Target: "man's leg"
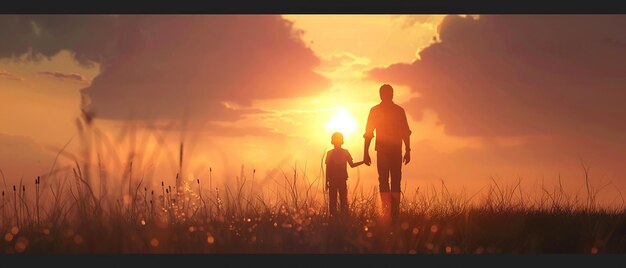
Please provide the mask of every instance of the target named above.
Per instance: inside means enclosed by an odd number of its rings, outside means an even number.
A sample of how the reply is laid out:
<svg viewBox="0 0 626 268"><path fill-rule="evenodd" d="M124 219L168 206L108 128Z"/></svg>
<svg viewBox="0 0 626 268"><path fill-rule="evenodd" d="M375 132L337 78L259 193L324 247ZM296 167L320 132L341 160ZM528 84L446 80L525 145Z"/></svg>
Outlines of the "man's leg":
<svg viewBox="0 0 626 268"><path fill-rule="evenodd" d="M381 203L382 215L385 217L389 217L390 213L391 205L391 201L389 179L390 172L389 167L389 161L387 153L383 151L377 151L377 167L379 178L379 189L381 197Z"/></svg>
<svg viewBox="0 0 626 268"><path fill-rule="evenodd" d="M399 213L399 208L401 192L401 183L402 155L402 151L394 151L388 155L391 178L391 214L394 219L398 217Z"/></svg>
<svg viewBox="0 0 626 268"><path fill-rule="evenodd" d="M340 201L340 205L341 213L344 217L348 215L348 206L347 187L347 182L344 180L338 188L339 197Z"/></svg>
<svg viewBox="0 0 626 268"><path fill-rule="evenodd" d="M390 190L389 178L390 174L390 165L389 160L388 153L380 151L377 151L377 169L379 178L379 188L380 192L389 192Z"/></svg>

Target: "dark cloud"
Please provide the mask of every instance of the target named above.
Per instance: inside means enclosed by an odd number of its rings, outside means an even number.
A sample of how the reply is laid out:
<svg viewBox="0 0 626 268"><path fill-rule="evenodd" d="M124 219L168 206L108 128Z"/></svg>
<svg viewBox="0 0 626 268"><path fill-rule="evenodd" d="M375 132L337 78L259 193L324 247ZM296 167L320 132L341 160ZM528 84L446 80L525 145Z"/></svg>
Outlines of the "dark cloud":
<svg viewBox="0 0 626 268"><path fill-rule="evenodd" d="M81 63L97 62L101 64L101 73L93 79L91 85L82 90L84 107L94 111L97 116L111 119L144 118L179 118L183 116L212 120L233 120L239 118L241 110L237 113L223 104L230 101L239 105L250 105L253 100L301 96L318 92L328 85L328 81L312 70L319 64L319 60L300 38L301 32L294 29L289 21L274 15L245 16L235 15L162 16L152 15L133 16L1 16L6 35L2 40L16 40L0 46L0 57L21 57L25 54L32 58L54 55L63 49L70 50Z"/></svg>
<svg viewBox="0 0 626 268"><path fill-rule="evenodd" d="M0 15L0 22L0 44L0 58L9 58L18 59L25 58L29 60L38 60L51 57L63 50L71 51L78 62L87 66L103 60L104 57L109 56L115 51L116 39L116 33L120 31L119 16L111 15Z"/></svg>
<svg viewBox="0 0 626 268"><path fill-rule="evenodd" d="M23 81L24 79L20 76L12 73L5 70L0 70L0 78L10 80Z"/></svg>
<svg viewBox="0 0 626 268"><path fill-rule="evenodd" d="M41 76L46 76L61 80L69 80L81 82L85 82L89 80L84 76L80 74L74 73L69 73L55 72L46 71L37 73Z"/></svg>
<svg viewBox="0 0 626 268"><path fill-rule="evenodd" d="M405 107L416 118L420 119L424 109L432 109L438 113L447 133L452 135L486 137L542 136L561 137L582 142L593 140L620 142L626 133L626 110L622 107L626 96L626 32L626 15L542 15L532 16L484 15L479 18L452 16L446 17L439 26L439 41L422 50L419 54L420 58L409 64L394 64L388 67L375 69L369 73L371 78L393 84L407 85L421 96L410 101Z"/></svg>

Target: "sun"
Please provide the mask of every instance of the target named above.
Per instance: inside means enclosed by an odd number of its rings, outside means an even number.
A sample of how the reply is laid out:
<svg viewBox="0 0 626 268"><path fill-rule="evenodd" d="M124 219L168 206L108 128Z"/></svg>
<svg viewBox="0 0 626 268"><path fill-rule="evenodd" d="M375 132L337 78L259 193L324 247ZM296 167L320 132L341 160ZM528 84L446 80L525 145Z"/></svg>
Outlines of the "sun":
<svg viewBox="0 0 626 268"><path fill-rule="evenodd" d="M330 119L326 125L328 132L340 132L344 135L348 135L352 133L356 130L356 121L349 112L345 109L339 109Z"/></svg>

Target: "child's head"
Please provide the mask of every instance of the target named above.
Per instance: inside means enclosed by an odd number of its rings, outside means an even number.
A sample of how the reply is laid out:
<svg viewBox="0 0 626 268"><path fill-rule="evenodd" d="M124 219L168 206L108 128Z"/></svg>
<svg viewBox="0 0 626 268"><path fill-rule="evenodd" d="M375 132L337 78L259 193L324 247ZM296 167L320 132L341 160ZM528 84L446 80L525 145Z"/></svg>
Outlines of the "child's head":
<svg viewBox="0 0 626 268"><path fill-rule="evenodd" d="M331 144L332 144L336 146L341 146L343 143L343 137L342 133L338 132L336 132L332 134L331 140Z"/></svg>

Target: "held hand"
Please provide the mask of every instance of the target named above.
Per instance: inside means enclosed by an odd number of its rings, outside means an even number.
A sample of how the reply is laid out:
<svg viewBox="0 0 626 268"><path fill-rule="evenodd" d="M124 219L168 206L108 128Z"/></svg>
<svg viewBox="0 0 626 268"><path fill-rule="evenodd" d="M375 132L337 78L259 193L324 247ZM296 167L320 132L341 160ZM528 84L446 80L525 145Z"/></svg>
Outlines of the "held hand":
<svg viewBox="0 0 626 268"><path fill-rule="evenodd" d="M406 165L410 162L411 158L410 157L410 151L407 151L404 156L403 161L405 164Z"/></svg>
<svg viewBox="0 0 626 268"><path fill-rule="evenodd" d="M363 159L364 164L366 164L368 166L372 165L371 164L371 159L368 153L365 153L364 156L364 161Z"/></svg>

